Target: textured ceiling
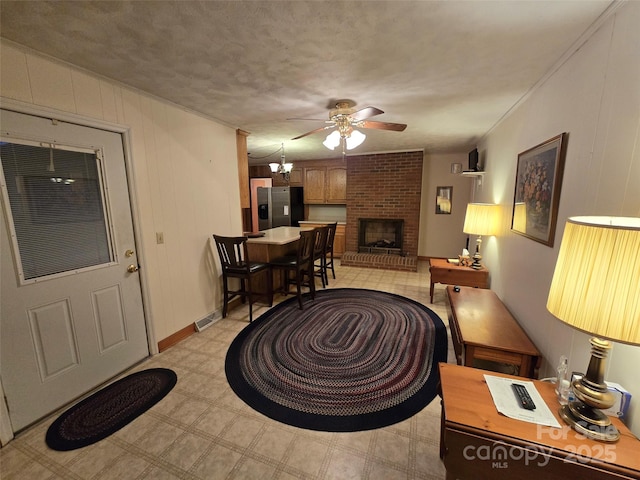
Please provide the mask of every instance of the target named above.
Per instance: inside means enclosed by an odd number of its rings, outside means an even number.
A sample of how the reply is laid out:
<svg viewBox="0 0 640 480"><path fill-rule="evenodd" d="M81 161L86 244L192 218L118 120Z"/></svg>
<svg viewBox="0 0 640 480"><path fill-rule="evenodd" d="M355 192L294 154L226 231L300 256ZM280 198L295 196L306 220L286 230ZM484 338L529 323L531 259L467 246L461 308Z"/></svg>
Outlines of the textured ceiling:
<svg viewBox="0 0 640 480"><path fill-rule="evenodd" d="M466 152L538 82L611 4L611 0L567 1L106 1L0 1L1 35L5 38L189 108L228 125L251 132L248 142L251 164L279 160L279 153L264 159L284 142L288 160L335 157L324 145L322 132L291 142L295 136L324 125L321 121L287 119L295 117L325 120L336 99L353 99L359 108L372 105L386 112L372 119L409 124L404 132L365 130L368 139L353 153L418 149L430 152Z"/></svg>

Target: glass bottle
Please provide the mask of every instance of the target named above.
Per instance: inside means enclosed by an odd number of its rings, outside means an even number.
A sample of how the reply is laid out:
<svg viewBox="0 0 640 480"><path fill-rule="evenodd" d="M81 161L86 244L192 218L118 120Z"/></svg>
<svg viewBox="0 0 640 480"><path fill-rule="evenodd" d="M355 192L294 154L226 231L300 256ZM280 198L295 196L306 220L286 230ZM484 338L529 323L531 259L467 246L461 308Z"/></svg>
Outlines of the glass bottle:
<svg viewBox="0 0 640 480"><path fill-rule="evenodd" d="M566 356L562 355L559 362L557 369L556 385L556 389L555 389L559 403L562 405L566 405L568 403L570 384L569 374L568 367L568 360Z"/></svg>

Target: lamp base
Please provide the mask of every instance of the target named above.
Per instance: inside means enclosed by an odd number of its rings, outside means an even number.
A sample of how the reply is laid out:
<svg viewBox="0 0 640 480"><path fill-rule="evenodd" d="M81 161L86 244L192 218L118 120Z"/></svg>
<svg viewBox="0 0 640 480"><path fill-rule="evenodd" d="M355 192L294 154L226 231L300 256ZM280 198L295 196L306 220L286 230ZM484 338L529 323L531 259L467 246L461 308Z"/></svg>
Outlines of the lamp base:
<svg viewBox="0 0 640 480"><path fill-rule="evenodd" d="M594 440L605 442L615 442L619 440L620 434L616 427L612 424L609 418L599 410L589 406L578 400L562 406L559 410L560 417L576 431L581 434Z"/></svg>
<svg viewBox="0 0 640 480"><path fill-rule="evenodd" d="M605 361L611 346L609 341L593 337L589 340L591 344L591 356L586 375L572 382L572 387L576 399L561 407L559 413L562 419L576 431L589 438L604 442L614 442L619 439L620 434L609 418L599 409L611 407L614 403L614 396L609 392L604 379Z"/></svg>
<svg viewBox="0 0 640 480"><path fill-rule="evenodd" d="M482 269L481 261L482 257L480 253L480 246L482 242L482 239L480 235L479 235L476 241L476 248L475 253L472 258L473 258L473 264L472 262L471 268L478 270Z"/></svg>
<svg viewBox="0 0 640 480"><path fill-rule="evenodd" d="M482 266L480 262L482 257L481 257L479 253L476 253L473 257L473 263L471 264L471 268L478 270L482 269Z"/></svg>

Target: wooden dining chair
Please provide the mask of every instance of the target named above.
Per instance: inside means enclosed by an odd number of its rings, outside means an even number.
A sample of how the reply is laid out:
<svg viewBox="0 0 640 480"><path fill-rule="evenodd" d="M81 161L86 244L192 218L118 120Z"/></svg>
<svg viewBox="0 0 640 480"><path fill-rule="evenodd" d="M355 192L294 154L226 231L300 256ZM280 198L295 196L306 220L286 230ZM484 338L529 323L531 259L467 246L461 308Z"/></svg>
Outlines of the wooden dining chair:
<svg viewBox="0 0 640 480"><path fill-rule="evenodd" d="M231 237L213 235L221 263L223 283L223 310L222 315L224 319L228 312L229 301L236 297L240 297L243 303L249 302L249 321L252 322L252 309L255 297L260 295L253 291L253 278L260 274L267 275L267 292L263 293L267 298L270 307L273 303L272 275L269 263L251 262L248 255L246 242L247 236ZM241 283L238 289L230 289L229 278L237 278Z"/></svg>
<svg viewBox="0 0 640 480"><path fill-rule="evenodd" d="M281 282L282 286L279 291L286 295L290 293L290 284L295 281L297 297L300 309L303 309L302 296L301 288L305 286L309 288L311 298L315 300L315 282L313 266L313 257L314 247L319 233L318 229L302 230L298 242L296 254L277 258L270 262L271 267L280 271L283 277Z"/></svg>
<svg viewBox="0 0 640 480"><path fill-rule="evenodd" d="M313 262L314 276L321 278L322 287L325 288L328 283L326 272L326 252L329 229L328 225L316 228L319 232L315 240L313 256Z"/></svg>
<svg viewBox="0 0 640 480"><path fill-rule="evenodd" d="M337 227L337 222L328 225L328 231L326 248L325 257L325 280L328 285L328 270L331 269L333 279L336 279L334 267L334 246L335 238Z"/></svg>

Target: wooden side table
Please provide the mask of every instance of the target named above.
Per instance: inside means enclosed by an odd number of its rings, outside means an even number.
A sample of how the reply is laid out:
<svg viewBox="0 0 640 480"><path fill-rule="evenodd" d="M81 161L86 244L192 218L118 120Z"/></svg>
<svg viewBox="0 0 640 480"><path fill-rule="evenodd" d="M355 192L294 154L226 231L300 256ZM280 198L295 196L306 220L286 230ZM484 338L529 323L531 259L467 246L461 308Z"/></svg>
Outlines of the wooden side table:
<svg viewBox="0 0 640 480"><path fill-rule="evenodd" d="M560 418L557 412L559 407L554 390L554 384L533 380L534 385L562 427L558 428L547 427L510 418L498 413L483 375L488 373L497 376L511 378L517 377L449 364L439 363L442 398L442 425L440 443L440 453L447 471L446 480L525 480L529 479L562 480L577 478L593 480L608 479L640 479L640 442L618 418L611 419L622 435L618 442L609 444L589 439L572 430Z"/></svg>
<svg viewBox="0 0 640 480"><path fill-rule="evenodd" d="M519 376L535 378L541 361L541 354L493 290L461 287L459 292L455 292L452 286L446 286L446 292L448 317L457 363L472 366L475 359L484 360L518 366Z"/></svg>
<svg viewBox="0 0 640 480"><path fill-rule="evenodd" d="M433 303L434 285L436 283L474 287L481 288L489 288L489 272L484 266L481 270L476 270L470 267L455 265L450 263L445 259L433 258L429 260L430 266L430 297L431 303Z"/></svg>

